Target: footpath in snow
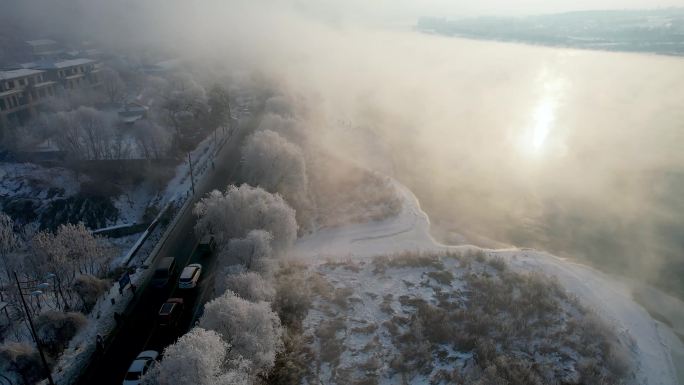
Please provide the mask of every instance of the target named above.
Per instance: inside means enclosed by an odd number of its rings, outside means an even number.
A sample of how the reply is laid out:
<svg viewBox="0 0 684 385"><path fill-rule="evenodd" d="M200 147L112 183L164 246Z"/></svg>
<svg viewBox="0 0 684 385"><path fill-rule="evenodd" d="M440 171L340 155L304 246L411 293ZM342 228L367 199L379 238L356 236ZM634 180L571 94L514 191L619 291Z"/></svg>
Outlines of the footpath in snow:
<svg viewBox="0 0 684 385"><path fill-rule="evenodd" d="M631 348L638 362L636 383L646 385L669 385L684 384L682 373L677 374L677 368L684 367L684 345L669 327L657 321L641 306L632 299L630 287L625 281L586 266L539 251L527 249L506 249L502 250L485 250L488 254L505 258L514 269L539 272L556 277L569 293L576 295L584 305L592 309L613 327L620 339ZM428 216L420 207L418 200L407 187L395 183L403 201L403 207L399 215L382 221L351 225L322 230L300 238L291 252L291 257L324 263L329 260L363 258L398 253L405 251L465 251L478 248L471 246L449 246L437 243L429 233L430 225ZM669 298L666 294L658 293L661 298Z"/></svg>

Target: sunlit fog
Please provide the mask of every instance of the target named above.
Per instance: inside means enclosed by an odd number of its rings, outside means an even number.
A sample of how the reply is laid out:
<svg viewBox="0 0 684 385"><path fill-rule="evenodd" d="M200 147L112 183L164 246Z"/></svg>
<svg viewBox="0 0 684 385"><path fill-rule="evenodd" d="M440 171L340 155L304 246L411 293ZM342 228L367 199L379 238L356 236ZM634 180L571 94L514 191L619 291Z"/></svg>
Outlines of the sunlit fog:
<svg viewBox="0 0 684 385"><path fill-rule="evenodd" d="M0 0L0 347L0 384L364 384L678 384L684 379L684 0L359 1L135 0Z"/></svg>

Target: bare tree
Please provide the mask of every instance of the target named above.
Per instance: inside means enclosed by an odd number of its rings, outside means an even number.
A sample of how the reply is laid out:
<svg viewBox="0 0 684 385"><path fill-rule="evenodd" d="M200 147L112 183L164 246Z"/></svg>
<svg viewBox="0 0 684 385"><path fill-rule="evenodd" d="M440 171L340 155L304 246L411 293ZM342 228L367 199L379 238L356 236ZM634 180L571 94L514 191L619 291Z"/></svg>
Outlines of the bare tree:
<svg viewBox="0 0 684 385"><path fill-rule="evenodd" d="M7 260L10 254L18 248L20 244L20 239L14 231L14 221L6 214L0 211L0 256L3 261L3 267L7 275L8 281L6 282L11 282L12 279L10 271L10 265Z"/></svg>
<svg viewBox="0 0 684 385"><path fill-rule="evenodd" d="M208 118L208 122L211 129L226 128L230 129L231 125L231 110L229 93L225 88L219 85L215 85L210 90L208 94L208 103L210 110Z"/></svg>
<svg viewBox="0 0 684 385"><path fill-rule="evenodd" d="M203 87L198 84L187 74L179 74L174 77L170 83L171 88L164 93L163 100L161 104L162 113L162 117L165 122L173 127L175 132L174 142L177 146L182 147L183 143L182 139L185 131L194 128L198 128L197 124L202 121L202 117L208 110L206 93Z"/></svg>
<svg viewBox="0 0 684 385"><path fill-rule="evenodd" d="M114 159L120 159L128 157L131 151L130 144L120 131L115 130L112 117L105 113L89 107L82 106L75 110L59 112L54 115L55 124L57 128L55 136L56 143L59 148L70 153L74 158L91 160Z"/></svg>
<svg viewBox="0 0 684 385"><path fill-rule="evenodd" d="M105 68L101 73L103 84L103 91L111 104L122 102L125 98L126 94L126 86L120 76L118 72L113 69L109 68Z"/></svg>
<svg viewBox="0 0 684 385"><path fill-rule="evenodd" d="M140 155L148 159L158 159L163 158L168 155L171 145L171 135L165 128L149 120L143 120L135 124L137 129L134 134L136 139L137 144Z"/></svg>

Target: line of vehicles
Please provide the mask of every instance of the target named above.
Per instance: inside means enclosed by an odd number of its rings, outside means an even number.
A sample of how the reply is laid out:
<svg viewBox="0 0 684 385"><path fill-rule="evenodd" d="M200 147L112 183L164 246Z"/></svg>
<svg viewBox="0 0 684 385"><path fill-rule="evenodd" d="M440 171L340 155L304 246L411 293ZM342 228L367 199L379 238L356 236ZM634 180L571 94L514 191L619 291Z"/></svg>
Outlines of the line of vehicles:
<svg viewBox="0 0 684 385"><path fill-rule="evenodd" d="M160 353L154 350L141 351L131 364L124 378L123 385L139 385L144 374L152 368L160 358ZM170 297L160 307L157 317L157 324L160 328L171 331L176 331L184 311L184 299L179 297ZM166 288L173 279L176 273L176 260L171 257L166 257L159 260L150 283L151 288L159 290ZM198 263L192 263L184 267L177 280L177 288L186 292L196 288L202 275L203 266ZM213 236L207 235L200 240L197 247L197 251L207 255L215 250L215 241Z"/></svg>

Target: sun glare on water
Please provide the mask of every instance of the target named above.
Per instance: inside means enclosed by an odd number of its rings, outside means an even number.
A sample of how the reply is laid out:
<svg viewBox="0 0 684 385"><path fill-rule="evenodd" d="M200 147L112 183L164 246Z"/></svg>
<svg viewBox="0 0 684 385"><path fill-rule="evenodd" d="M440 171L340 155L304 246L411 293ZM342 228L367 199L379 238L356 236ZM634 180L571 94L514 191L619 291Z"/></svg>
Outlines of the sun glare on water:
<svg viewBox="0 0 684 385"><path fill-rule="evenodd" d="M554 102L550 99L544 99L539 103L535 109L533 116L534 121L531 132L531 144L530 142L531 150L535 153L540 153L543 149L555 121L555 107Z"/></svg>
<svg viewBox="0 0 684 385"><path fill-rule="evenodd" d="M528 124L523 127L520 132L518 141L521 152L526 156L535 158L541 156L550 151L552 146L550 144L556 124L556 117L558 105L558 99L564 86L564 82L559 79L544 82L543 87L543 92L540 98L533 106L530 112L528 120Z"/></svg>

